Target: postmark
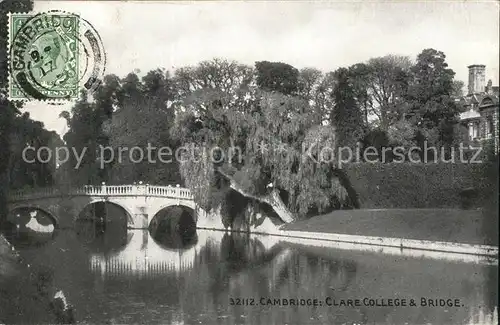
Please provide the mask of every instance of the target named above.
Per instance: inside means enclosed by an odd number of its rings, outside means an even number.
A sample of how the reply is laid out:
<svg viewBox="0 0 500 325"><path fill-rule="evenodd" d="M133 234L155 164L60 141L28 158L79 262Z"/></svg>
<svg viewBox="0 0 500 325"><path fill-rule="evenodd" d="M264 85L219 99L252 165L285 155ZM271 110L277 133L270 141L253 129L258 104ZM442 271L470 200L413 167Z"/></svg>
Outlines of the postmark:
<svg viewBox="0 0 500 325"><path fill-rule="evenodd" d="M105 68L106 56L100 36L92 25L77 14L56 10L37 14L21 13L9 13L9 99L25 101L39 100L53 102L77 100L82 90L91 93L98 87L102 80Z"/></svg>

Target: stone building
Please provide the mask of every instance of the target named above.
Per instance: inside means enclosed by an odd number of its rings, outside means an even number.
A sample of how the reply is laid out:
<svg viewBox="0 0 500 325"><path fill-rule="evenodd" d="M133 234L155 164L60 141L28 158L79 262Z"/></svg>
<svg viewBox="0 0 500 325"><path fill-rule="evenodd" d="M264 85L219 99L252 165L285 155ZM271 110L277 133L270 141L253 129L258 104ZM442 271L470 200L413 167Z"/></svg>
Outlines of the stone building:
<svg viewBox="0 0 500 325"><path fill-rule="evenodd" d="M468 128L469 141L478 142L482 142L489 139L494 139L496 148L498 149L499 140L498 129L499 97L499 86L492 86L492 82L490 79L486 85L485 80L485 65L468 65L469 72L468 89L467 95L459 99L460 104L464 106L464 111L460 116L461 123Z"/></svg>

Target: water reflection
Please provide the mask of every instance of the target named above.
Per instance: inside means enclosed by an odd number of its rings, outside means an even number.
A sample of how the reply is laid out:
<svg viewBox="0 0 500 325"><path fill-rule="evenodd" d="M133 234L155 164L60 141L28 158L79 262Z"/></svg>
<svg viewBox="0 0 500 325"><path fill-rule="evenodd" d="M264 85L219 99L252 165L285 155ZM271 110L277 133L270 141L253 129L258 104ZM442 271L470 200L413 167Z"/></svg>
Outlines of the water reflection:
<svg viewBox="0 0 500 325"><path fill-rule="evenodd" d="M7 226L4 232L7 239L16 246L39 246L47 243L51 241L55 234L55 226L50 216L41 210L25 208L16 210L9 218L7 222Z"/></svg>
<svg viewBox="0 0 500 325"><path fill-rule="evenodd" d="M184 270L193 266L195 255L195 246L188 249L166 249L155 242L147 231L129 231L130 241L122 250L110 255L103 253L95 253L90 256L90 263L92 271L105 275L115 275L119 274L128 276L141 275L154 275L170 270L179 272Z"/></svg>
<svg viewBox="0 0 500 325"><path fill-rule="evenodd" d="M104 202L96 202L85 207L76 218L75 223L75 230L81 242L97 248L102 248L107 251L113 251L127 244L128 238L127 233L128 215L122 208L110 203Z"/></svg>
<svg viewBox="0 0 500 325"><path fill-rule="evenodd" d="M192 247L198 243L198 237L196 233L192 234L174 232L172 233L163 233L157 236L154 236L153 239L156 243L163 247L167 249L174 248L188 248Z"/></svg>
<svg viewBox="0 0 500 325"><path fill-rule="evenodd" d="M63 290L68 300L75 308L75 318L82 324L120 323L175 324L364 324L493 324L498 320L496 308L496 266L386 255L369 252L358 252L282 242L279 237L260 236L201 230L184 245L182 239L166 238L173 233L164 233L164 239L154 239L150 232L141 230L114 230L107 228L105 232L96 236L89 242L83 241L77 233L65 230L55 237L52 244L32 249L22 249L21 253L46 280L43 284L54 292ZM419 300L423 297L431 299L445 298L460 299L462 307L377 307L363 306L352 307L314 306L264 306L232 305L231 301L243 298L259 303L261 297L274 299L317 298L324 302L326 297L337 300L372 298L402 298ZM170 242L177 242L173 245L163 244Z"/></svg>
<svg viewBox="0 0 500 325"><path fill-rule="evenodd" d="M98 252L108 254L119 251L125 247L131 240L133 233L127 231L126 227L110 223L103 223L98 221L85 219L78 219L76 224L75 231L79 241L83 244L90 250L94 252Z"/></svg>

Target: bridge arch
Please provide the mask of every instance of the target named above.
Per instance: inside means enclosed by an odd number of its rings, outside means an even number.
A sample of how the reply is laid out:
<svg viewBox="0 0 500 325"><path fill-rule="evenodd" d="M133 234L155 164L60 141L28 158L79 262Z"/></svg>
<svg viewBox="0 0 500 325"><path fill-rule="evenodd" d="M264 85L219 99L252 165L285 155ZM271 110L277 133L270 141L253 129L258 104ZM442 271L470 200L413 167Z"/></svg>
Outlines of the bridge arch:
<svg viewBox="0 0 500 325"><path fill-rule="evenodd" d="M169 209L167 208L179 207L188 211L189 211L196 225L197 221L197 219L196 210L194 204L188 204L181 202L180 203L174 202L167 202L169 203L159 205L155 207L152 207L149 213L150 216L149 225L157 215L164 210Z"/></svg>
<svg viewBox="0 0 500 325"><path fill-rule="evenodd" d="M182 204L164 204L155 209L155 214L151 214L148 227L149 233L155 241L163 246L168 246L174 248L186 247L197 242L197 221L194 209L190 206Z"/></svg>
<svg viewBox="0 0 500 325"><path fill-rule="evenodd" d="M74 218L75 223L80 216L88 207L98 203L110 204L119 208L125 212L127 219L127 225L134 222L133 221L133 215L132 211L129 207L118 200L109 199L95 198L97 199L93 199L86 203L82 206L78 208Z"/></svg>
<svg viewBox="0 0 500 325"><path fill-rule="evenodd" d="M21 205L16 205L9 208L7 218L8 221L13 221L15 211L23 209L29 209L42 211L44 213L50 218L53 223L54 227L54 230L59 228L60 227L60 223L59 219L56 215L56 214L52 212L48 209L44 207L34 204L19 204Z"/></svg>

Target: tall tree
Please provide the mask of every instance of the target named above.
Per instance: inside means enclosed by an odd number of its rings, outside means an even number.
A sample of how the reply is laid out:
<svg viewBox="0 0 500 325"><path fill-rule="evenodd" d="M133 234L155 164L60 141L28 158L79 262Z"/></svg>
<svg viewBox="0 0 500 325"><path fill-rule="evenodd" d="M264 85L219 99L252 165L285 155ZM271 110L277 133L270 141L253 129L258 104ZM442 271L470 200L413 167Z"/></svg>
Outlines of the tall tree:
<svg viewBox="0 0 500 325"><path fill-rule="evenodd" d="M197 117L206 114L210 114L210 109L215 106L221 107L225 109L229 107L245 107L245 103L249 100L248 95L253 82L253 68L231 61L217 58L210 61L204 61L194 67L184 67L179 69L175 72L174 85L176 95L174 105L177 111L194 113Z"/></svg>
<svg viewBox="0 0 500 325"><path fill-rule="evenodd" d="M384 131L387 131L389 127L398 121L403 115L406 109L405 98L410 79L410 70L412 66L411 60L407 57L403 56L387 55L387 56L370 59L363 67L364 69L359 73L364 81L364 85L369 96L370 109L369 113L375 117L379 128Z"/></svg>
<svg viewBox="0 0 500 325"><path fill-rule="evenodd" d="M111 169L111 181L115 183L130 183L138 181L157 184L180 183L177 161L171 156L163 156L169 149L175 152L177 145L172 139L169 132L175 117L173 103L175 96L172 78L163 70L157 69L149 72L140 80L131 73L121 81L122 87L119 91L122 101L114 112L109 134L111 147L115 149L114 154L116 162ZM131 147L139 147L144 153L144 158L140 162L137 153L131 157ZM120 148L128 148L120 157ZM160 161L158 154L162 155Z"/></svg>
<svg viewBox="0 0 500 325"><path fill-rule="evenodd" d="M108 113L106 109L99 106L94 102L90 102L86 94L82 92L81 98L75 103L70 112L62 112L60 116L66 119L68 126L68 131L63 137L67 147L76 152L82 158L77 158L74 154L70 155L70 159L58 171L66 176L61 178L66 180L68 184L60 184L63 185L76 185L99 184L108 179L107 170L100 168L100 162L99 145L108 146L109 140L105 127L105 122L109 120Z"/></svg>
<svg viewBox="0 0 500 325"><path fill-rule="evenodd" d="M315 94L316 90L320 83L323 76L323 73L319 70L315 68L304 68L299 71L298 80L298 95L308 101L308 102L315 99Z"/></svg>
<svg viewBox="0 0 500 325"><path fill-rule="evenodd" d="M463 96L464 96L464 89L465 85L463 81L459 80L454 80L453 83L453 87L452 96L455 98L459 98Z"/></svg>
<svg viewBox="0 0 500 325"><path fill-rule="evenodd" d="M321 79L317 88L315 96L315 104L318 110L321 114L321 120L320 124L327 125L331 123L332 117L332 113L334 105L334 99L332 95L334 90L336 86L336 77L334 72L327 72Z"/></svg>
<svg viewBox="0 0 500 325"><path fill-rule="evenodd" d="M309 109L314 112L313 118L315 124L322 124L323 120L327 120L331 109L329 102L326 98L330 97L329 91L327 83L328 81L323 73L317 69L313 68L305 68L300 70L298 80L298 96L306 100L309 105Z"/></svg>
<svg viewBox="0 0 500 325"><path fill-rule="evenodd" d="M369 119L370 115L373 110L373 100L369 91L371 72L370 67L363 63L359 63L353 65L349 67L349 73L351 77L352 88L354 99L356 100L356 104L361 112L363 117L363 124L367 127L370 121Z"/></svg>
<svg viewBox="0 0 500 325"><path fill-rule="evenodd" d="M334 105L331 117L331 123L335 128L338 139L337 140L337 145L352 147L363 137L364 133L363 114L356 99L355 77L353 77L352 69L344 68L339 68L334 73L336 82L333 91L332 96L334 100Z"/></svg>
<svg viewBox="0 0 500 325"><path fill-rule="evenodd" d="M55 149L63 144L62 140L56 132L46 130L41 122L31 120L28 113L24 113L14 119L12 127L10 146L10 157L9 170L10 188L14 189L51 186L54 180L54 176L56 169L56 163L53 155L46 150L39 150L42 148L49 148L51 153L55 152Z"/></svg>
<svg viewBox="0 0 500 325"><path fill-rule="evenodd" d="M455 72L447 66L445 53L432 49L425 49L418 55L416 64L411 69L412 81L409 87L407 96L410 107L407 117L417 129L417 136L423 141L427 141L434 145L450 146L453 142L454 132L454 127L458 120L460 108L456 103L453 96L456 92L456 83L454 86L454 78Z"/></svg>

